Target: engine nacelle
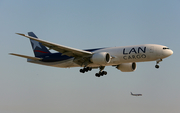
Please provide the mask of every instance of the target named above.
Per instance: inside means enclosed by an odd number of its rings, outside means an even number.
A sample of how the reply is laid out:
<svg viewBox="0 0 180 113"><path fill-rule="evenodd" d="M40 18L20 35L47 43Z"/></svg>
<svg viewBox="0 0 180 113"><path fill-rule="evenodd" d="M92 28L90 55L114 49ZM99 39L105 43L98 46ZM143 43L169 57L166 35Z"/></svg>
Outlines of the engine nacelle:
<svg viewBox="0 0 180 113"><path fill-rule="evenodd" d="M136 67L136 63L132 62L134 63L123 63L119 65L116 67L117 69L122 71L123 72L130 72L135 71Z"/></svg>
<svg viewBox="0 0 180 113"><path fill-rule="evenodd" d="M100 52L98 53L94 53L90 60L92 62L95 64L101 65L105 65L109 63L111 61L111 57L109 53L105 52Z"/></svg>

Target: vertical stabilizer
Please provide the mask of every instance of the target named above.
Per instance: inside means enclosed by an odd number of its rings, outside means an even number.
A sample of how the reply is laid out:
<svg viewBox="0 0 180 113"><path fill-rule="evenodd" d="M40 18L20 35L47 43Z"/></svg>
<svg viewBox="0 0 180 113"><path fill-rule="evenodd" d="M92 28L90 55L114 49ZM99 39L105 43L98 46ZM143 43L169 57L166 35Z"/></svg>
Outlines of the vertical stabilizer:
<svg viewBox="0 0 180 113"><path fill-rule="evenodd" d="M30 43L31 41L32 48L34 52L35 57L38 57L43 56L51 53L50 52L45 46L43 46L40 42L30 39ZM28 32L28 35L32 37L39 38L32 32Z"/></svg>

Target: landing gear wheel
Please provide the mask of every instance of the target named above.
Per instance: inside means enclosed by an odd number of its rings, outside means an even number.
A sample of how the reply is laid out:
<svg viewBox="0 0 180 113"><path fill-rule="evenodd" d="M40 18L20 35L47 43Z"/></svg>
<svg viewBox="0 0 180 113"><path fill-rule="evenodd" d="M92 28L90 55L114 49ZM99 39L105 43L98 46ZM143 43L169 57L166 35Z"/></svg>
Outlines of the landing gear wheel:
<svg viewBox="0 0 180 113"><path fill-rule="evenodd" d="M162 61L162 59L158 59L156 62L155 68L157 68L158 70L159 66L158 64Z"/></svg>
<svg viewBox="0 0 180 113"><path fill-rule="evenodd" d="M81 74L82 73L85 73L85 70L84 69L80 69Z"/></svg>
<svg viewBox="0 0 180 113"><path fill-rule="evenodd" d="M88 72L88 68L84 68L85 72Z"/></svg>
<svg viewBox="0 0 180 113"><path fill-rule="evenodd" d="M159 66L160 65L155 65L155 69L156 67L158 70Z"/></svg>
<svg viewBox="0 0 180 113"><path fill-rule="evenodd" d="M107 72L105 71L102 72L104 73L102 74L107 75Z"/></svg>
<svg viewBox="0 0 180 113"><path fill-rule="evenodd" d="M104 71L100 72L100 74L101 76L106 75L107 75L107 72L105 71Z"/></svg>
<svg viewBox="0 0 180 113"><path fill-rule="evenodd" d="M99 72L99 75L102 76L105 74L103 72Z"/></svg>
<svg viewBox="0 0 180 113"><path fill-rule="evenodd" d="M96 77L100 77L100 74L98 73L95 74Z"/></svg>
<svg viewBox="0 0 180 113"><path fill-rule="evenodd" d="M99 69L100 69L99 73L96 73L95 76L98 77L105 75L107 75L107 72L105 71L103 71L105 67L106 66L100 66Z"/></svg>
<svg viewBox="0 0 180 113"><path fill-rule="evenodd" d="M85 67L82 69L80 69L80 72L83 73L93 70L92 69L91 67Z"/></svg>

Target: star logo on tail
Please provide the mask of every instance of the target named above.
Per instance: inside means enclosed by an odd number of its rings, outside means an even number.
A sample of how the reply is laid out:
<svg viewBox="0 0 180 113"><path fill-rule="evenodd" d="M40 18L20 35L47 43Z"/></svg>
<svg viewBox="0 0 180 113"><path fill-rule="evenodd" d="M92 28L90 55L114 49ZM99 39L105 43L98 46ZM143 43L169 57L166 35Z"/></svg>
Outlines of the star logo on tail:
<svg viewBox="0 0 180 113"><path fill-rule="evenodd" d="M33 49L35 49L37 47L42 48L39 43L38 41L32 40L31 41L33 44Z"/></svg>

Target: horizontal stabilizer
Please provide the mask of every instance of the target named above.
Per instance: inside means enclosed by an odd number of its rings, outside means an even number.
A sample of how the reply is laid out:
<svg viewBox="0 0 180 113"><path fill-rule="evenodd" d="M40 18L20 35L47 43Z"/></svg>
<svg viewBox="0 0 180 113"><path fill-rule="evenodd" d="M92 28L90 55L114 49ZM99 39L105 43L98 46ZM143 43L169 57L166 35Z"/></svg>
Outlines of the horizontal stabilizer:
<svg viewBox="0 0 180 113"><path fill-rule="evenodd" d="M42 60L42 58L33 57L29 56L23 55L18 54L10 53L10 55L13 55L21 57L30 59L35 60Z"/></svg>

